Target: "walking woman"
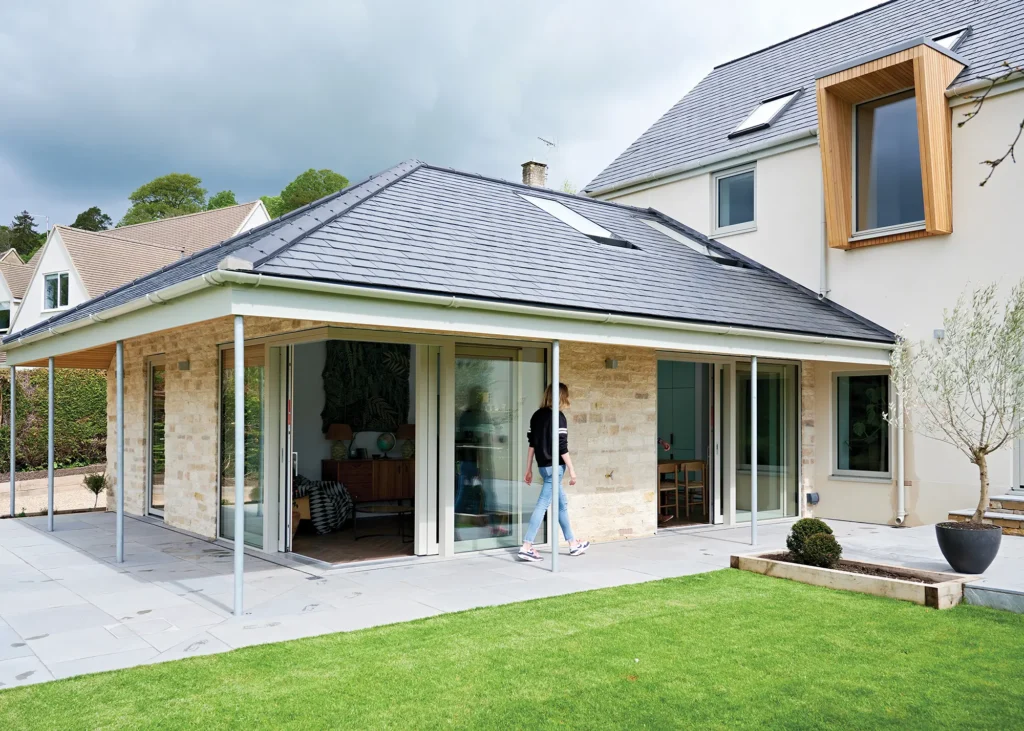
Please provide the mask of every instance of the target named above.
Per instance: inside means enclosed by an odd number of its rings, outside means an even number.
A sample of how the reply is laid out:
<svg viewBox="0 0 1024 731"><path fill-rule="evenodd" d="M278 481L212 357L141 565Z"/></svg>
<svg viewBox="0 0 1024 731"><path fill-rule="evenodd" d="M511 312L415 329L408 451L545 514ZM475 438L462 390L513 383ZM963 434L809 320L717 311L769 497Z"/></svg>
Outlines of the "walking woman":
<svg viewBox="0 0 1024 731"><path fill-rule="evenodd" d="M544 483L524 537L524 542L518 554L520 560L531 562L541 561L542 557L533 547L534 540L552 500L552 483L554 472L552 465L552 388L549 384L543 396L541 407L532 415L527 437L529 444L526 470L524 478L528 486L533 480L533 461L535 456ZM562 477L567 467L570 475L570 485L576 485L576 475L568 449L568 429L566 416L561 410L570 407L569 395L567 385L559 383L559 454L557 471L559 484L559 503L558 516L563 536L569 543L571 556L580 556L589 548L589 542L575 539L571 529L565 492L562 488Z"/></svg>

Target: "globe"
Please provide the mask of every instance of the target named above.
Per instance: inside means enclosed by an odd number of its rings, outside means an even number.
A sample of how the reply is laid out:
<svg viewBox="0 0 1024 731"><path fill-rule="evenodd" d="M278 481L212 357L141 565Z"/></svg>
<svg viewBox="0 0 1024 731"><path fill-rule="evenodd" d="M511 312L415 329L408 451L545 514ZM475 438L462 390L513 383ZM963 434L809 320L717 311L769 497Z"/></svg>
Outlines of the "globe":
<svg viewBox="0 0 1024 731"><path fill-rule="evenodd" d="M395 435L390 432L383 432L377 437L376 445L379 451L386 453L392 450L396 446L397 442Z"/></svg>

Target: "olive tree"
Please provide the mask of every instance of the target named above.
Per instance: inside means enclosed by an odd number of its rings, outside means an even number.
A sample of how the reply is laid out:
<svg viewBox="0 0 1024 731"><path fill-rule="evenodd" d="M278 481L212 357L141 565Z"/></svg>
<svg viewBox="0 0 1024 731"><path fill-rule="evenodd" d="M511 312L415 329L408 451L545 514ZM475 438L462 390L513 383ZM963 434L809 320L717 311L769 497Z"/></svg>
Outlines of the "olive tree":
<svg viewBox="0 0 1024 731"><path fill-rule="evenodd" d="M952 310L944 310L943 317L943 337L915 348L901 336L891 355L891 377L896 394L902 401L907 428L956 447L978 468L980 485L978 505L970 521L980 524L989 505L989 487L988 456L1024 435L1021 418L1024 414L1024 285L1023 281L1013 288L1006 303L1000 303L995 284L961 294ZM885 419L896 425L901 417L895 404L891 404Z"/></svg>

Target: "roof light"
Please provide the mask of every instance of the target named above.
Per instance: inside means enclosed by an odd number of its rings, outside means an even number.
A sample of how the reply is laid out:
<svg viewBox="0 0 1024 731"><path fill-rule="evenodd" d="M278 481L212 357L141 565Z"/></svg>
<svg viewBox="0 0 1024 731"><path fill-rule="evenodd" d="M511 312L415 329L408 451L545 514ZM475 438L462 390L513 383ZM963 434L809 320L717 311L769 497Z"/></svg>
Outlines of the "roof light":
<svg viewBox="0 0 1024 731"><path fill-rule="evenodd" d="M678 231L658 221L643 218L642 221L653 229L677 242L685 245L697 252L703 255L716 260L722 263L733 261L730 257L720 252L714 250L696 240L690 238Z"/></svg>
<svg viewBox="0 0 1024 731"><path fill-rule="evenodd" d="M774 122L796 98L802 90L798 90L793 92L761 102L746 119L729 134L730 138L745 133L766 128Z"/></svg>
<svg viewBox="0 0 1024 731"><path fill-rule="evenodd" d="M609 238L614 238L613 234L599 225L570 209L556 200L525 195L521 195L522 198L535 205L579 232L590 237Z"/></svg>
<svg viewBox="0 0 1024 731"><path fill-rule="evenodd" d="M953 51L961 42L966 34L967 30L966 28L936 37L932 40L937 44L950 51Z"/></svg>

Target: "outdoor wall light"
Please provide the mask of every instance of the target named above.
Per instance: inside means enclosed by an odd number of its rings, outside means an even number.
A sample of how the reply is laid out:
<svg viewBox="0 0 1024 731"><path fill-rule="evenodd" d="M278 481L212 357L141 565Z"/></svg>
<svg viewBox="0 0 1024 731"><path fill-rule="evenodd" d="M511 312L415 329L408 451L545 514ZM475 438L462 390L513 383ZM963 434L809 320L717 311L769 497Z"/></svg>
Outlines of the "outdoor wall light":
<svg viewBox="0 0 1024 731"><path fill-rule="evenodd" d="M933 335L936 340L942 340L945 335L945 330L940 328L933 331Z"/></svg>
<svg viewBox="0 0 1024 731"><path fill-rule="evenodd" d="M179 371L190 371L190 360L182 360L178 362L177 367Z"/></svg>
<svg viewBox="0 0 1024 731"><path fill-rule="evenodd" d="M816 492L810 492L806 494L806 500L808 505L817 505L819 502L819 494Z"/></svg>
<svg viewBox="0 0 1024 731"><path fill-rule="evenodd" d="M605 369L618 369L618 359L605 359Z"/></svg>

